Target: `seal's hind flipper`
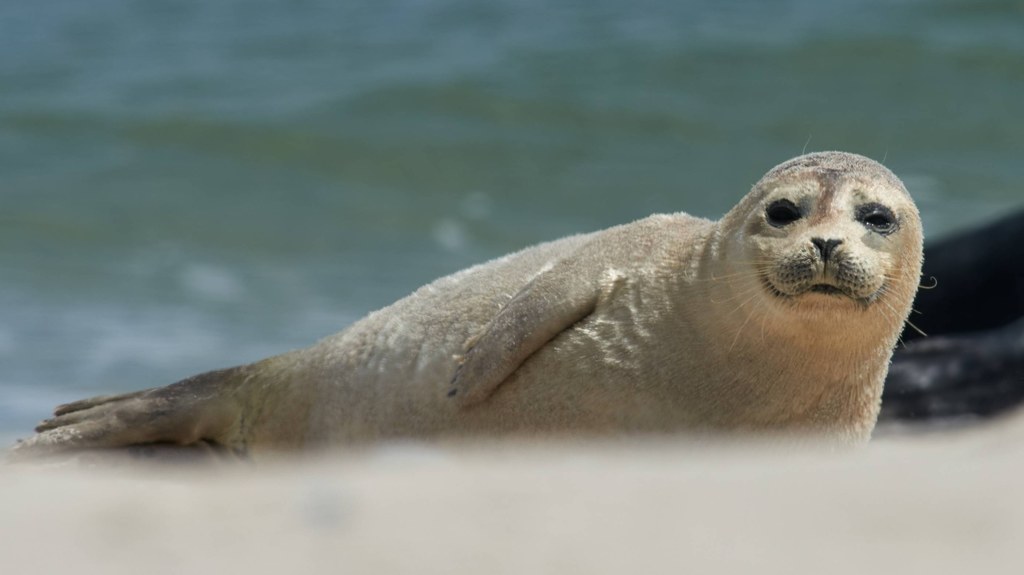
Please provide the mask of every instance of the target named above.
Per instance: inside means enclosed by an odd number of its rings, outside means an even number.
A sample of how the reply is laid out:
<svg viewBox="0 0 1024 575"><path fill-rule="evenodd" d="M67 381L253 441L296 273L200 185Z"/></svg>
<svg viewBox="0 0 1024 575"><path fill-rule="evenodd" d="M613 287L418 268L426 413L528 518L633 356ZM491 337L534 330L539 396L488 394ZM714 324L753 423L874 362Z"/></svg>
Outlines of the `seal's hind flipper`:
<svg viewBox="0 0 1024 575"><path fill-rule="evenodd" d="M231 447L232 438L236 436L239 408L232 392L242 380L239 367L201 374L168 386L120 395L96 397L59 406L53 417L42 422L36 428L37 434L17 444L12 452L17 456L44 455L64 451L115 448L151 444L191 445L204 442Z"/></svg>

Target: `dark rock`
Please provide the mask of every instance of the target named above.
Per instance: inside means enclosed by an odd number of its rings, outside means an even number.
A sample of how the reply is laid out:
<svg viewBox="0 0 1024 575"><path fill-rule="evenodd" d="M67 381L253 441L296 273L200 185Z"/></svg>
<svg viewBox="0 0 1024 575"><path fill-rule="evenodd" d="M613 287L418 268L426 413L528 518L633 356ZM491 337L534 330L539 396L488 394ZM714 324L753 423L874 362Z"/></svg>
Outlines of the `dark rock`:
<svg viewBox="0 0 1024 575"><path fill-rule="evenodd" d="M908 327L903 334L904 344L897 347L883 393L881 421L932 421L996 415L1024 403L1024 211L983 227L957 234L926 246L922 284L933 288L919 290L911 320L927 337Z"/></svg>

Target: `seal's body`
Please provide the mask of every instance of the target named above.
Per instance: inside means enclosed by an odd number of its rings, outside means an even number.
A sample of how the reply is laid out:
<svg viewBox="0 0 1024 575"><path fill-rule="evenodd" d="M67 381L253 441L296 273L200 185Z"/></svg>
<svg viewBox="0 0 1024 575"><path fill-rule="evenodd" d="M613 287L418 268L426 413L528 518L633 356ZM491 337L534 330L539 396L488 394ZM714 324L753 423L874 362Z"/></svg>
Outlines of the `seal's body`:
<svg viewBox="0 0 1024 575"><path fill-rule="evenodd" d="M404 437L649 431L808 432L848 444L867 440L874 425L889 358L919 282L922 235L917 209L899 180L880 164L853 154L828 152L804 155L774 168L720 222L680 214L654 216L622 226L542 244L438 280L311 347L248 365L200 375L163 388L64 405L17 449L28 452L165 442L183 445L205 442L244 452Z"/></svg>

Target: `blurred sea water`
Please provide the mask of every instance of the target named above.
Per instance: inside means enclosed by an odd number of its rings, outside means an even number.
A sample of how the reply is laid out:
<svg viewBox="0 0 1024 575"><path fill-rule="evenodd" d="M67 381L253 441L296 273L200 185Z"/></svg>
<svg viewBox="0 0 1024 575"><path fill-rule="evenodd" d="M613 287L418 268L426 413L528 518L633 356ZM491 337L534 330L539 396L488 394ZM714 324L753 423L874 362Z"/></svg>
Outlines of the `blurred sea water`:
<svg viewBox="0 0 1024 575"><path fill-rule="evenodd" d="M920 205L930 238L1024 206L1024 2L1007 0L695 1L414 0L358 2L240 0L152 2L58 0L0 3L0 396L0 440L14 439L61 401L169 383L200 371L237 364L311 343L441 275L537 242L637 219L654 212L684 211L717 219L771 166L805 150L842 149L884 160L906 183Z"/></svg>

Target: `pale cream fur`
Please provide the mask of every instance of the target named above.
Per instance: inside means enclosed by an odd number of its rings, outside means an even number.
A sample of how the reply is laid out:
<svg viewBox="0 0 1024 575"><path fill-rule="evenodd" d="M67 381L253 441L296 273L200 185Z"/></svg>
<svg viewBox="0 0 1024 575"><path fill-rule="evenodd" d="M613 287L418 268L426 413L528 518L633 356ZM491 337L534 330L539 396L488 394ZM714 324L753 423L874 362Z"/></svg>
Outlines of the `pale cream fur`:
<svg viewBox="0 0 1024 575"><path fill-rule="evenodd" d="M632 223L536 246L440 279L313 346L245 366L203 374L168 387L65 405L15 450L24 453L162 442L186 445L205 442L242 453L369 441L386 438L526 434L601 434L635 432L804 432L846 443L867 441L874 426L890 356L918 285L922 254L922 235L918 212L900 181L883 166L860 156L833 151L802 156L774 168L718 223L681 214L657 215ZM793 287L779 282L780 264L822 270L812 237L841 239L835 255L859 276L857 294L782 293ZM898 219L898 230L883 237L855 218L857 208L871 202L888 206ZM767 203L785 196L806 211L802 218L780 229L767 223Z"/></svg>

